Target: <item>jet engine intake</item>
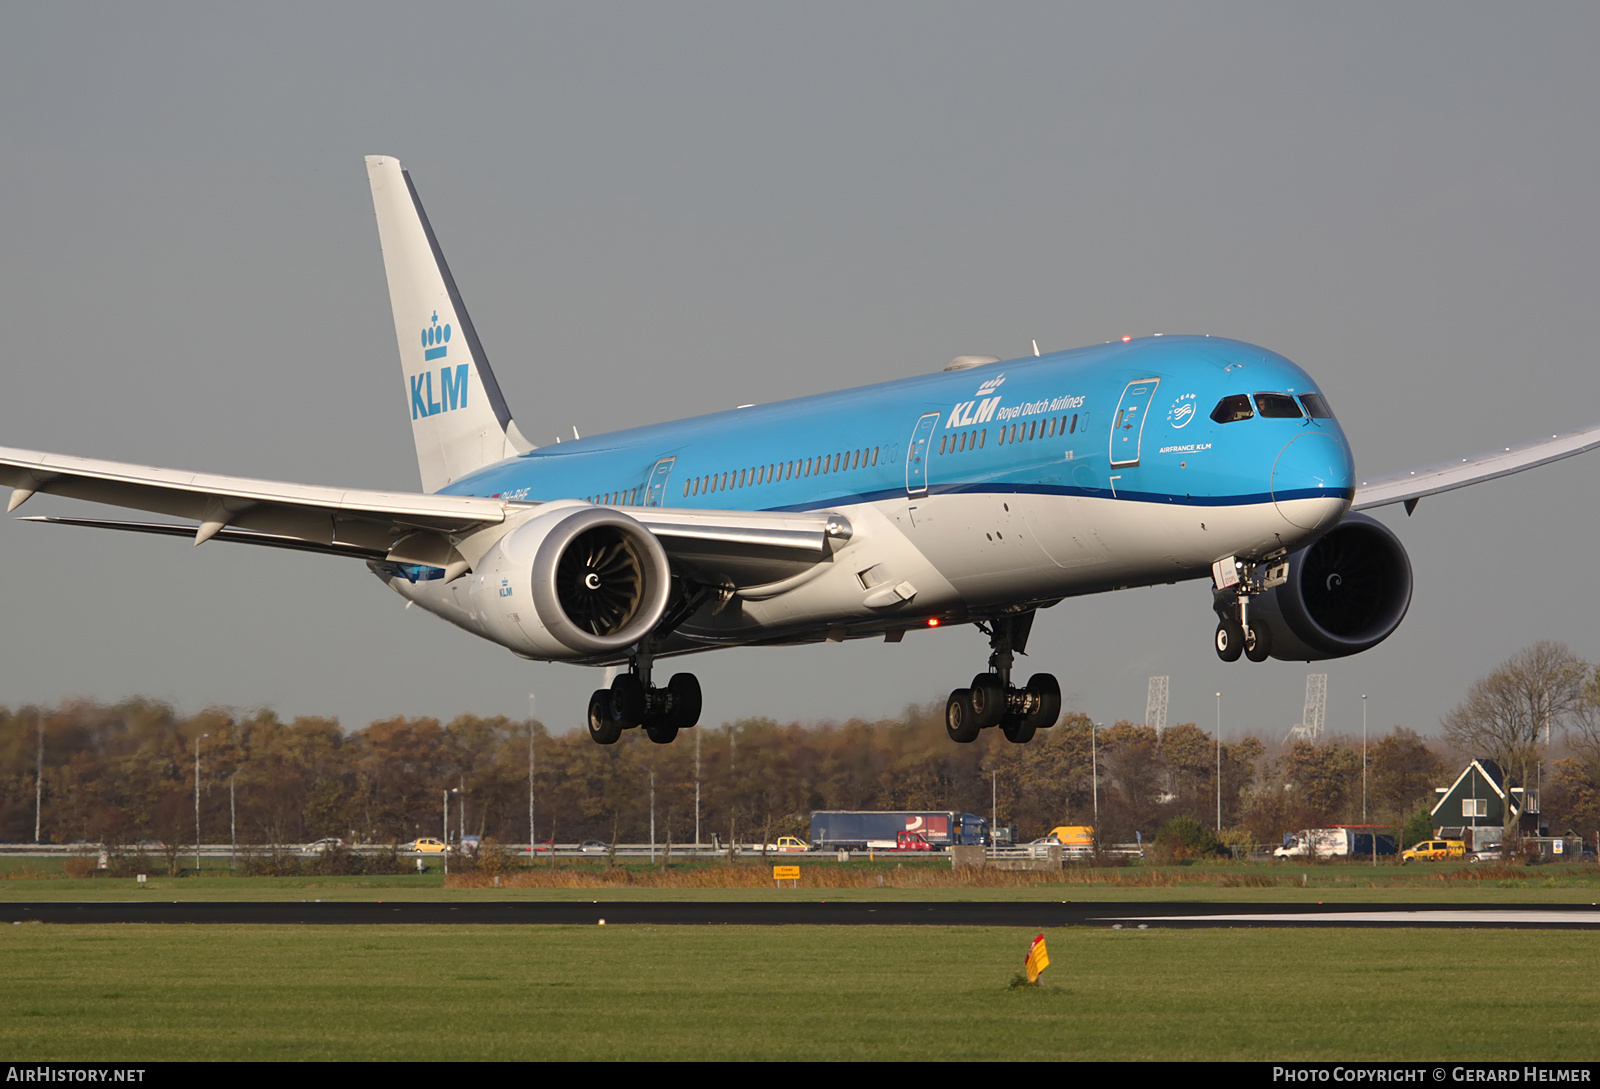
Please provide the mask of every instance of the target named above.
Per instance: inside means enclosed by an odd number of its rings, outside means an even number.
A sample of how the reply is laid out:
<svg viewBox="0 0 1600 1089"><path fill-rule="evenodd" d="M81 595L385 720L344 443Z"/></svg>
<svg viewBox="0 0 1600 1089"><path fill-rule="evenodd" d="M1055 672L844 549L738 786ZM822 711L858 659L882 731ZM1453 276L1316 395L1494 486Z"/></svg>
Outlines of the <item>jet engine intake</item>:
<svg viewBox="0 0 1600 1089"><path fill-rule="evenodd" d="M473 574L473 608L490 637L519 653L544 659L575 659L614 654L639 644L663 618L671 591L671 568L664 549L648 528L619 510L565 503L539 513L510 531L488 551Z"/></svg>
<svg viewBox="0 0 1600 1089"><path fill-rule="evenodd" d="M1287 582L1250 600L1250 624L1265 624L1271 631L1271 657L1286 661L1310 661L1354 655L1379 644L1399 626L1409 607L1413 587L1411 564L1398 538L1383 524L1363 514L1349 514L1314 543L1289 557Z"/></svg>

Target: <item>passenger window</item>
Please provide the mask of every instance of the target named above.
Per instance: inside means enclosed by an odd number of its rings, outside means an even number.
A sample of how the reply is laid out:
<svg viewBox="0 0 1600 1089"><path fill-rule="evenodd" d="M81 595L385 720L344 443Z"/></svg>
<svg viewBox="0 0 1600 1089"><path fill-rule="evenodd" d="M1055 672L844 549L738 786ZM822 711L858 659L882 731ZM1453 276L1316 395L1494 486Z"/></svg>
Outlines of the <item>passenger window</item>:
<svg viewBox="0 0 1600 1089"><path fill-rule="evenodd" d="M1300 399L1304 406L1308 415L1314 419L1331 419L1333 415L1325 399L1318 393L1303 394Z"/></svg>
<svg viewBox="0 0 1600 1089"><path fill-rule="evenodd" d="M1252 410L1249 396L1241 394L1226 396L1219 402L1210 414L1213 421L1224 424L1252 418L1254 414Z"/></svg>
<svg viewBox="0 0 1600 1089"><path fill-rule="evenodd" d="M1298 404L1290 397L1281 393L1259 392L1254 395L1257 412L1264 418L1288 418L1297 419L1302 418L1302 413Z"/></svg>

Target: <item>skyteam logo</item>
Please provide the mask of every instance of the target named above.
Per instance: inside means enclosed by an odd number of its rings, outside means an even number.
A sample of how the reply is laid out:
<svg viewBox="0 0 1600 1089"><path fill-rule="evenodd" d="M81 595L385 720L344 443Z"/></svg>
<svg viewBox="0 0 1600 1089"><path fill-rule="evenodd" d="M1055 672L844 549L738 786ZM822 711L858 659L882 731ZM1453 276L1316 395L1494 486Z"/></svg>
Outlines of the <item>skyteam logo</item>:
<svg viewBox="0 0 1600 1089"><path fill-rule="evenodd" d="M1174 401L1167 415L1167 421L1175 429L1181 429L1193 420L1196 412L1196 394L1188 393L1180 396Z"/></svg>
<svg viewBox="0 0 1600 1089"><path fill-rule="evenodd" d="M468 363L461 363L454 367L446 366L439 368L439 398L435 401L433 371L429 370L409 377L413 420L465 407L468 396ZM448 357L448 344L453 330L449 323L440 327L436 311L432 316L430 325L422 330L421 337L425 361L430 362Z"/></svg>

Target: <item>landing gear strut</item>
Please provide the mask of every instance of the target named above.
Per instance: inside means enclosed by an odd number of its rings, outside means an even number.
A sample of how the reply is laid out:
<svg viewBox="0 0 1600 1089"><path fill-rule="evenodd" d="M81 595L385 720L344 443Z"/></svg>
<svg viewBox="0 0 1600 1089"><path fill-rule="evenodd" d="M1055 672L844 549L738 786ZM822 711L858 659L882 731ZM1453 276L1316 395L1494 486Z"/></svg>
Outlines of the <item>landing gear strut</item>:
<svg viewBox="0 0 1600 1089"><path fill-rule="evenodd" d="M947 702L946 715L947 734L958 743L971 743L986 728L999 726L1009 741L1021 744L1032 739L1037 730L1054 726L1061 710L1060 686L1053 675L1041 673L1032 676L1024 688L1018 689L1010 683L1015 654L1024 652L1034 615L1031 611L1020 615L997 618L987 625L977 625L990 636L989 672L975 676L970 688L953 690Z"/></svg>
<svg viewBox="0 0 1600 1089"><path fill-rule="evenodd" d="M1214 587L1213 608L1219 619L1214 645L1219 658L1225 662L1237 661L1242 655L1254 662L1264 662L1272 652L1272 628L1261 622L1252 623L1249 616L1250 597L1283 584L1287 578L1287 565L1280 556L1262 562L1248 561L1231 557L1217 562L1213 567Z"/></svg>
<svg viewBox="0 0 1600 1089"><path fill-rule="evenodd" d="M663 690L650 684L652 657L647 647L641 646L630 658L629 672L617 675L609 689L598 689L592 694L588 709L589 736L597 743L608 745L618 741L623 730L643 726L652 743L667 744L674 740L681 729L691 728L697 724L702 708L701 688L696 677L688 673L675 674Z"/></svg>

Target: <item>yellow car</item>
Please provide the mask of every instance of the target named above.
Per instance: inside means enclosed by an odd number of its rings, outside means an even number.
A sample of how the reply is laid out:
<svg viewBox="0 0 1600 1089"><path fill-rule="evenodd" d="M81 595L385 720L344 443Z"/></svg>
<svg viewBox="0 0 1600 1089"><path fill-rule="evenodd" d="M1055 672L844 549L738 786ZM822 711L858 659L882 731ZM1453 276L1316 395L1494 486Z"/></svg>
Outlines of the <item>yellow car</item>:
<svg viewBox="0 0 1600 1089"><path fill-rule="evenodd" d="M401 849L409 852L423 854L442 854L448 852L452 849L437 838L420 838L406 845Z"/></svg>
<svg viewBox="0 0 1600 1089"><path fill-rule="evenodd" d="M781 852L802 852L810 850L809 844L795 836L783 836L778 838L772 849Z"/></svg>
<svg viewBox="0 0 1600 1089"><path fill-rule="evenodd" d="M1432 840L1420 842L1402 853L1402 864L1415 860L1459 860L1465 857L1465 845L1463 841L1455 840Z"/></svg>

